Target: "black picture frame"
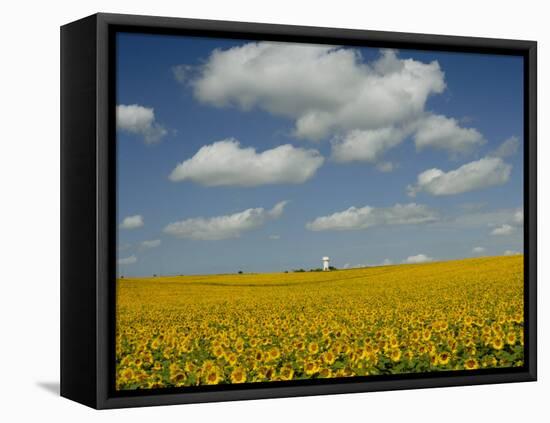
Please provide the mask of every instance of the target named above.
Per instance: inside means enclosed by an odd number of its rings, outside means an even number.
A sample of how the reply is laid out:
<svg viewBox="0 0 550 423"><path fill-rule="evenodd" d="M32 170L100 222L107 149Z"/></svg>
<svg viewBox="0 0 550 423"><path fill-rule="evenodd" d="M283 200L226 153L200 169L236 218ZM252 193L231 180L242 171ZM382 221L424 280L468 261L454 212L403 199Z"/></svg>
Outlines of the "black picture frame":
<svg viewBox="0 0 550 423"><path fill-rule="evenodd" d="M536 320L537 242L536 155L537 119L537 44L533 41L525 41L281 25L110 14L98 13L61 27L61 395L96 409L345 393L514 382L535 381L537 376L537 324ZM222 385L192 389L167 389L117 393L114 389L114 321L116 265L116 180L114 37L117 31L177 35L197 35L210 37L388 47L438 51L469 52L522 56L524 60L524 168L525 340L525 366L515 369L494 369L479 371L458 371L361 378L337 379L311 383L272 382L237 385Z"/></svg>

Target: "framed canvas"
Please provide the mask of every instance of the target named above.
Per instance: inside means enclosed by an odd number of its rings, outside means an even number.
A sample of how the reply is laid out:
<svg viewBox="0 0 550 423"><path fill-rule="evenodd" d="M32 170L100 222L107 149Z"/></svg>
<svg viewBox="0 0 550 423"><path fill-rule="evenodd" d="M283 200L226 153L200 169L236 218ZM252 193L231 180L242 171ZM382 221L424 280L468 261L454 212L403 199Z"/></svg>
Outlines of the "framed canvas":
<svg viewBox="0 0 550 423"><path fill-rule="evenodd" d="M95 408L107 408L529 381L536 381L536 42L524 41L106 14L97 14L61 27L61 395Z"/></svg>

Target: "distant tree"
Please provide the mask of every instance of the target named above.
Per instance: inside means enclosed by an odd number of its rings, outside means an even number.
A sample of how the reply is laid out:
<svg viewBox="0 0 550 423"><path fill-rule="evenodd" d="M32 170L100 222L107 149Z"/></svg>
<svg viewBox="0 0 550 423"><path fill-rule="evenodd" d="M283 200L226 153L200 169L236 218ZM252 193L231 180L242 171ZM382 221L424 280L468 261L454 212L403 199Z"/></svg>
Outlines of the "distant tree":
<svg viewBox="0 0 550 423"><path fill-rule="evenodd" d="M339 270L337 268L333 266L329 266L329 270L334 271L335 270Z"/></svg>
<svg viewBox="0 0 550 423"><path fill-rule="evenodd" d="M310 272L320 272L323 270L320 268L314 268L310 269Z"/></svg>
<svg viewBox="0 0 550 423"><path fill-rule="evenodd" d="M238 274L242 274L244 273L240 270L239 269Z"/></svg>
<svg viewBox="0 0 550 423"><path fill-rule="evenodd" d="M298 269L294 270L294 272L305 272L305 270L303 269Z"/></svg>
<svg viewBox="0 0 550 423"><path fill-rule="evenodd" d="M124 277L124 275L122 275L121 274L120 279L123 279Z"/></svg>
<svg viewBox="0 0 550 423"><path fill-rule="evenodd" d="M157 274L153 274L153 277L157 277Z"/></svg>

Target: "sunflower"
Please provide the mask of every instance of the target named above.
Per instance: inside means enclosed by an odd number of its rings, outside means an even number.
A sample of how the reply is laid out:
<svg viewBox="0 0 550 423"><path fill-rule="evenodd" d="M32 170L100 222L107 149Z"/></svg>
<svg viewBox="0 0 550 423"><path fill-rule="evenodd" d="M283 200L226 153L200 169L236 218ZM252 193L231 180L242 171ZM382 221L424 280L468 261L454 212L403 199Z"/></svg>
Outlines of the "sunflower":
<svg viewBox="0 0 550 423"><path fill-rule="evenodd" d="M425 341L429 341L431 337L431 330L429 329L425 329L422 334L422 340Z"/></svg>
<svg viewBox="0 0 550 423"><path fill-rule="evenodd" d="M124 369L121 373L122 378L129 380L133 379L135 374L134 373L133 369L128 367L129 368Z"/></svg>
<svg viewBox="0 0 550 423"><path fill-rule="evenodd" d="M191 361L187 361L185 364L184 368L186 372L193 372L197 370L197 366L192 362Z"/></svg>
<svg viewBox="0 0 550 423"><path fill-rule="evenodd" d="M224 354L224 351L222 347L218 345L216 347L215 345L212 351L213 355L217 358L221 358Z"/></svg>
<svg viewBox="0 0 550 423"><path fill-rule="evenodd" d="M180 371L170 376L170 380L176 385L182 385L185 383L186 377L185 373L184 373Z"/></svg>
<svg viewBox="0 0 550 423"><path fill-rule="evenodd" d="M470 359L465 360L464 364L464 368L467 370L471 370L478 369L479 367L479 365L477 359L473 358L468 358Z"/></svg>
<svg viewBox="0 0 550 423"><path fill-rule="evenodd" d="M304 371L307 375L311 376L318 372L319 370L319 365L314 361L309 361L305 363L304 367Z"/></svg>
<svg viewBox="0 0 550 423"><path fill-rule="evenodd" d="M205 379L206 384L211 385L217 384L220 382L221 378L219 373L216 368L212 368L209 372L207 372Z"/></svg>
<svg viewBox="0 0 550 423"><path fill-rule="evenodd" d="M506 343L510 345L515 345L517 338L515 333L513 332L509 332L506 336Z"/></svg>
<svg viewBox="0 0 550 423"><path fill-rule="evenodd" d="M327 364L331 365L335 362L336 358L336 356L333 352L329 350L330 351L326 351L322 356L323 361Z"/></svg>
<svg viewBox="0 0 550 423"><path fill-rule="evenodd" d="M332 377L332 373L331 369L327 368L322 368L324 369L320 370L319 375L320 378L328 378Z"/></svg>
<svg viewBox="0 0 550 423"><path fill-rule="evenodd" d="M443 352L439 354L437 360L438 364L445 366L446 365L449 363L451 357L449 353L445 352Z"/></svg>
<svg viewBox="0 0 550 423"><path fill-rule="evenodd" d="M319 345L315 342L311 342L308 346L308 352L312 355L317 354L317 353L319 350Z"/></svg>
<svg viewBox="0 0 550 423"><path fill-rule="evenodd" d="M487 356L484 356L481 361L481 363L482 367L487 368L491 368L496 367L497 363L497 361L495 357L491 355Z"/></svg>
<svg viewBox="0 0 550 423"><path fill-rule="evenodd" d="M271 360L275 360L279 358L281 354L280 349L276 347L272 347L269 351L269 357Z"/></svg>
<svg viewBox="0 0 550 423"><path fill-rule="evenodd" d="M228 355L227 353L226 359L229 364L233 366L234 365L237 363L238 357L235 353L229 353Z"/></svg>
<svg viewBox="0 0 550 423"><path fill-rule="evenodd" d="M400 361L402 353L400 349L396 348L398 349L393 349L390 354L390 357L393 362L397 362Z"/></svg>
<svg viewBox="0 0 550 423"><path fill-rule="evenodd" d="M503 338L494 338L491 344L494 349L500 350L504 347L504 343L502 339Z"/></svg>
<svg viewBox="0 0 550 423"><path fill-rule="evenodd" d="M282 367L279 373L279 377L283 380L290 380L293 378L294 372L293 368L289 365L286 365Z"/></svg>
<svg viewBox="0 0 550 423"><path fill-rule="evenodd" d="M238 367L233 370L230 377L231 382L236 384L239 383L243 383L245 382L247 377L246 375L246 371L242 368Z"/></svg>

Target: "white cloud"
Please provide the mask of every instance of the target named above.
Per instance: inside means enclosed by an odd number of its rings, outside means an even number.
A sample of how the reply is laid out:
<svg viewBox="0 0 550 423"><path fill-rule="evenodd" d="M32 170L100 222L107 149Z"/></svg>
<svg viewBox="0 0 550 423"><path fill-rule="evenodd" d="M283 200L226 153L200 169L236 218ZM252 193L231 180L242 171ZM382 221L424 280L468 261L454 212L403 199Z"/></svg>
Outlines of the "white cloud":
<svg viewBox="0 0 550 423"><path fill-rule="evenodd" d="M236 139L227 139L201 147L193 157L177 165L170 175L171 181L180 181L191 180L206 186L221 186L226 185L251 187L259 185L289 183L294 184L303 183L312 177L323 163L324 159L317 150L297 148L288 144L258 153L253 147L243 148Z"/></svg>
<svg viewBox="0 0 550 423"><path fill-rule="evenodd" d="M522 213L520 209L496 209L498 210L484 211L478 211L463 213L446 220L442 220L439 224L443 225L450 224L455 227L466 228L487 227L485 226L495 227L506 223L510 224L514 224L515 217L518 213Z"/></svg>
<svg viewBox="0 0 550 423"><path fill-rule="evenodd" d="M190 76L194 70L193 66L187 65L177 65L172 67L172 72L174 77L178 82L183 84L188 82Z"/></svg>
<svg viewBox="0 0 550 423"><path fill-rule="evenodd" d="M523 225L524 221L524 214L523 210L518 210L514 215L514 219L513 217L514 223L515 223L519 225Z"/></svg>
<svg viewBox="0 0 550 423"><path fill-rule="evenodd" d="M306 228L313 231L336 230L359 230L381 225L393 225L416 224L432 222L437 220L437 213L433 210L426 206L413 203L407 204L397 204L391 207L383 208L377 208L366 206L361 208L351 207L346 210L326 216L318 217L311 222L306 224Z"/></svg>
<svg viewBox="0 0 550 423"><path fill-rule="evenodd" d="M128 265L133 264L137 262L137 257L134 255L127 257L118 259L118 264L121 265Z"/></svg>
<svg viewBox="0 0 550 423"><path fill-rule="evenodd" d="M480 132L473 128L462 128L456 119L447 117L440 115L428 115L427 117L419 121L417 129L414 138L416 148L420 150L429 147L444 150L454 154L460 153L461 154L469 153L486 142Z"/></svg>
<svg viewBox="0 0 550 423"><path fill-rule="evenodd" d="M355 130L349 131L342 137L337 137L332 140L332 158L338 162L364 161L369 162L376 162L383 154L387 150L394 147L402 142L406 136L406 132L392 127L369 130Z"/></svg>
<svg viewBox="0 0 550 423"><path fill-rule="evenodd" d="M161 240L159 239L155 239L157 240L146 240L141 242L141 247L144 248L148 249L155 248L159 247L161 244Z"/></svg>
<svg viewBox="0 0 550 423"><path fill-rule="evenodd" d="M144 224L143 217L140 215L134 215L132 216L128 216L124 218L122 222L119 226L120 229L135 229L143 226Z"/></svg>
<svg viewBox="0 0 550 423"><path fill-rule="evenodd" d="M196 68L197 74L190 82L195 96L199 101L219 107L237 107L245 111L258 108L274 115L282 116L295 120L295 136L307 139L316 140L347 130L370 130L397 126L416 119L423 114L427 98L432 94L442 93L445 88L444 74L437 62L425 63L411 59L400 59L394 50L382 50L379 59L365 64L358 49L319 45L266 42L254 42L224 50L216 49L202 66Z"/></svg>
<svg viewBox="0 0 550 423"><path fill-rule="evenodd" d="M517 251L511 250L505 250L503 253L503 255L508 256L514 255L518 255L522 253Z"/></svg>
<svg viewBox="0 0 550 423"><path fill-rule="evenodd" d="M472 249L472 253L477 254L482 254L487 250L483 247L481 247L477 246L479 247L475 247Z"/></svg>
<svg viewBox="0 0 550 423"><path fill-rule="evenodd" d="M419 255L410 256L406 258L403 262L409 264L416 264L430 262L434 260L433 258L428 256L424 254L417 254Z"/></svg>
<svg viewBox="0 0 550 423"><path fill-rule="evenodd" d="M514 233L515 229L514 227L508 224L504 224L500 226L499 226L492 230L491 234L493 235L500 236L505 236Z"/></svg>
<svg viewBox="0 0 550 423"><path fill-rule="evenodd" d="M499 147L490 154L490 156L503 158L511 156L515 154L518 150L520 144L519 137L513 136L504 141Z"/></svg>
<svg viewBox="0 0 550 423"><path fill-rule="evenodd" d="M271 235L270 234L269 239L274 240L278 240L280 239L280 235Z"/></svg>
<svg viewBox="0 0 550 423"><path fill-rule="evenodd" d="M177 222L171 223L164 228L164 232L176 237L197 240L220 240L232 238L238 238L243 232L255 229L263 225L269 220L279 218L282 214L287 201L277 203L270 211L263 208L251 208L234 214L207 218L201 217L191 218Z"/></svg>
<svg viewBox="0 0 550 423"><path fill-rule="evenodd" d="M378 163L376 167L380 172L384 172L385 173L393 171L396 167L399 167L397 165L391 162L380 162L382 163Z"/></svg>
<svg viewBox="0 0 550 423"><path fill-rule="evenodd" d="M393 263L391 259L386 258L381 262L373 264L359 264L351 265L350 263L346 263L343 267L343 269L353 269L371 267L376 267L392 265Z"/></svg>
<svg viewBox="0 0 550 423"><path fill-rule="evenodd" d="M468 163L452 171L445 172L437 168L433 168L420 173L417 178L417 184L414 186L408 186L408 191L409 195L414 197L417 193L423 191L436 196L458 194L485 188L506 183L510 177L512 166L504 162L499 158L488 157Z"/></svg>
<svg viewBox="0 0 550 423"><path fill-rule="evenodd" d="M166 129L161 125L155 122L155 118L154 109L145 107L135 104L131 105L117 105L116 112L116 117L117 129L142 136L146 144L153 144L159 142L167 133Z"/></svg>

